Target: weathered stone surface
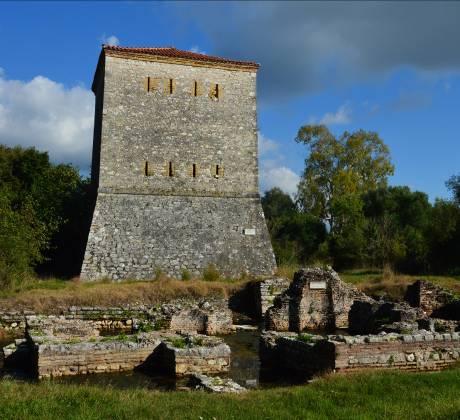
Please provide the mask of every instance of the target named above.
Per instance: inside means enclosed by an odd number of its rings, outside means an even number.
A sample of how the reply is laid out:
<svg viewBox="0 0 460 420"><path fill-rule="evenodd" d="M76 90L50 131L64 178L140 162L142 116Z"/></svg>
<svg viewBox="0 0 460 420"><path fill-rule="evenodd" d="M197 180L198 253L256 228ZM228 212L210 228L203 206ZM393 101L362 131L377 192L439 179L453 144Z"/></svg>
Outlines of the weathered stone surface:
<svg viewBox="0 0 460 420"><path fill-rule="evenodd" d="M200 275L211 263L225 275L237 275L243 272L271 275L276 265L260 202L258 187L258 173L255 71L242 71L200 66L107 56L101 62L95 79L96 111L93 151L92 178L98 194L81 274L82 279L91 280L104 277L116 280L129 278L152 279L158 269L177 278L185 270ZM147 92L144 85L146 77L159 81L159 87ZM216 100L207 94L215 83L219 84L220 97ZM206 94L192 95L192 88L197 80ZM174 80L174 93L165 92L163 83Z"/></svg>
<svg viewBox="0 0 460 420"><path fill-rule="evenodd" d="M245 392L248 390L232 380L228 378L221 378L217 376L210 377L210 376L199 374L191 374L190 385L196 389L199 389L214 393L240 393Z"/></svg>
<svg viewBox="0 0 460 420"><path fill-rule="evenodd" d="M81 320L73 319L67 319L63 316L56 316L52 315L48 316L43 316L31 315L26 317L27 329L28 336L47 337L52 337L57 340L62 339L68 339L69 337L85 339L99 336L99 332L92 323Z"/></svg>
<svg viewBox="0 0 460 420"><path fill-rule="evenodd" d="M228 372L230 365L230 359L231 351L229 346L220 338L201 335L191 335L179 340L175 338L164 340L160 349L161 361L157 366L165 372L177 376L185 376L193 373L214 374Z"/></svg>
<svg viewBox="0 0 460 420"><path fill-rule="evenodd" d="M341 281L337 273L331 269L308 268L295 272L294 279L288 289L274 300L274 305L266 311L266 329L281 331L297 331L333 328L344 328L348 326L348 313L354 301L359 299L366 301L370 299L354 287Z"/></svg>
<svg viewBox="0 0 460 420"><path fill-rule="evenodd" d="M356 300L351 307L349 314L349 331L354 334L362 334L377 333L385 329L390 324L397 323L405 323L408 328L412 328L408 324L419 327L417 322L427 316L419 309L410 307L407 303L399 303L369 300L366 301L362 300ZM393 326L397 328L397 324ZM403 327L401 324L398 326Z"/></svg>
<svg viewBox="0 0 460 420"><path fill-rule="evenodd" d="M428 316L460 321L460 300L455 298L455 296L449 291L428 281L418 280L407 288L405 298L410 304L410 305L421 309Z"/></svg>
<svg viewBox="0 0 460 420"><path fill-rule="evenodd" d="M334 345L330 343L322 336L313 335L270 331L262 334L260 340L260 354L262 366L275 371L282 375L287 373L291 376L309 378L314 375L326 372L332 369L332 362L334 358Z"/></svg>
<svg viewBox="0 0 460 420"><path fill-rule="evenodd" d="M273 306L275 298L288 289L290 282L288 279L279 277L272 277L259 282L255 283L254 287L255 295L255 300L257 308L257 315L262 319L265 315L266 311L272 306Z"/></svg>
<svg viewBox="0 0 460 420"><path fill-rule="evenodd" d="M204 299L178 299L159 305L127 305L123 307L86 307L74 306L60 310L56 309L59 314L50 316L51 321L50 328L58 324L67 325L71 328L78 328L78 325L83 325L93 330L124 329L129 331L133 329L150 330L168 330L203 333L211 335L226 334L232 331L232 313L228 306L228 300L211 297ZM40 322L46 320L46 316L37 316L29 311L23 312L0 312L0 330L25 331L27 316L32 324L36 318ZM200 314L197 320L196 314ZM83 324L78 322L87 321Z"/></svg>
<svg viewBox="0 0 460 420"><path fill-rule="evenodd" d="M44 378L71 375L101 373L131 370L144 364L161 343L164 333L144 333L133 336L115 337L100 337L94 338L89 341L79 341L74 338L70 338L66 341L51 337L32 336L31 338L37 364L37 375L39 379Z"/></svg>
<svg viewBox="0 0 460 420"><path fill-rule="evenodd" d="M277 335L269 334L261 335L261 351L267 352L267 356L260 359L263 363L269 362L268 366L276 366L280 372L286 371L306 375L316 374L327 371L346 372L365 369L436 370L440 370L456 363L460 360L460 333L434 334L424 330L420 330L413 334L383 333L376 335L354 336L331 335L327 337L312 336L306 341L300 336L283 337L281 333Z"/></svg>

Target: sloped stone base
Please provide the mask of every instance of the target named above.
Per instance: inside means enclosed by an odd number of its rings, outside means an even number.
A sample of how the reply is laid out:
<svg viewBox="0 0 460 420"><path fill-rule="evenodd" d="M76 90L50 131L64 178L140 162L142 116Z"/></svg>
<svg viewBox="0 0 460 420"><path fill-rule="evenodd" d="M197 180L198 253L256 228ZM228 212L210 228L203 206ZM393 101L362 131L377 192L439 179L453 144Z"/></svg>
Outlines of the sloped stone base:
<svg viewBox="0 0 460 420"><path fill-rule="evenodd" d="M275 261L259 198L162 196L144 195L99 193L93 217L80 278L87 280L109 278L114 280L129 279L153 279L158 270L175 277L180 277L185 269L195 275L199 275L210 265L215 266L220 273L230 276L236 276L244 272L256 275L271 275L276 267Z"/></svg>

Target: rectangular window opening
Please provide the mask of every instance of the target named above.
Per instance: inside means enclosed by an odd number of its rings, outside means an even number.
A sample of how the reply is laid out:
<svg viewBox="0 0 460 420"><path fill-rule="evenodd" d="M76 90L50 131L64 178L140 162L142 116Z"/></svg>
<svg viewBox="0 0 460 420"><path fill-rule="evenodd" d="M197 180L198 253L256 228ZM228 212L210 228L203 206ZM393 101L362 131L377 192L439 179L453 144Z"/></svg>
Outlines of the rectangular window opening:
<svg viewBox="0 0 460 420"><path fill-rule="evenodd" d="M170 160L169 165L169 169L168 171L169 177L173 177L174 173L173 175L173 164Z"/></svg>
<svg viewBox="0 0 460 420"><path fill-rule="evenodd" d="M194 83L194 96L197 97L198 95L198 83L196 80Z"/></svg>
<svg viewBox="0 0 460 420"><path fill-rule="evenodd" d="M169 79L169 93L172 94L173 92L173 79Z"/></svg>
<svg viewBox="0 0 460 420"><path fill-rule="evenodd" d="M146 86L146 91L149 92L150 90L150 77L147 77L146 79L146 83L145 88Z"/></svg>
<svg viewBox="0 0 460 420"><path fill-rule="evenodd" d="M218 100L219 96L219 85L217 84L215 84L215 96Z"/></svg>
<svg viewBox="0 0 460 420"><path fill-rule="evenodd" d="M145 161L144 170L144 174L145 176L149 176L149 170L148 161Z"/></svg>
<svg viewBox="0 0 460 420"><path fill-rule="evenodd" d="M196 164L193 164L192 167L192 176L195 178L197 175Z"/></svg>
<svg viewBox="0 0 460 420"><path fill-rule="evenodd" d="M220 169L219 165L216 165L215 171L216 177L219 177L220 175Z"/></svg>

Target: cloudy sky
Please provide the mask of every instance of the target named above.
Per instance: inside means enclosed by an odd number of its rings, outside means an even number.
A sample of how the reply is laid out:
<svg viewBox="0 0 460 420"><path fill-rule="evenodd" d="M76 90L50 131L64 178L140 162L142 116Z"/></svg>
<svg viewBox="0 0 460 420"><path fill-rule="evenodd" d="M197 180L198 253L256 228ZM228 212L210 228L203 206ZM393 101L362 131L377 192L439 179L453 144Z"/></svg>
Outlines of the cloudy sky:
<svg viewBox="0 0 460 420"><path fill-rule="evenodd" d="M247 59L261 63L258 86L261 169L261 191L276 186L294 194L307 151L293 140L299 127L308 123L325 123L336 134L361 128L378 132L390 148L396 171L390 182L427 192L432 200L448 195L443 182L460 170L460 2L424 2L338 2L253 2L202 2L153 3L123 2L48 2L0 3L0 144L33 146L48 151L55 162L73 163L87 174L90 160L94 101L90 87L101 43L129 46L169 46L237 59Z"/></svg>

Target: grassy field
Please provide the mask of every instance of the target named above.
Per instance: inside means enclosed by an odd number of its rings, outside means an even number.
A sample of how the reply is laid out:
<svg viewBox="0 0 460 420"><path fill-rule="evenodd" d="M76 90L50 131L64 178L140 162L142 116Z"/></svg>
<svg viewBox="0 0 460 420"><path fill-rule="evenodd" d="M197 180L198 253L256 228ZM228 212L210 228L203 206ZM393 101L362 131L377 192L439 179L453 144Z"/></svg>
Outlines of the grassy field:
<svg viewBox="0 0 460 420"><path fill-rule="evenodd" d="M365 293L373 296L386 295L395 299L402 299L406 290L407 286L419 279L429 281L454 292L454 294L460 295L460 277L420 275L413 276L413 275L396 274L390 271L374 270L355 270L342 273L340 275L343 280L356 286Z"/></svg>
<svg viewBox="0 0 460 420"><path fill-rule="evenodd" d="M122 306L128 304L158 304L174 298L197 298L207 296L213 296L226 297L243 286L244 280L238 280L232 281L228 280L216 281L190 280L186 281L182 280L162 279L150 281L128 281L120 283L102 282L83 282L72 280L47 279L31 281L24 287L13 290L4 291L0 295L0 309L5 310L27 309L42 313L50 313L73 305L80 306Z"/></svg>
<svg viewBox="0 0 460 420"><path fill-rule="evenodd" d="M39 384L20 383L7 380L0 381L0 419L9 419L150 419L332 419L458 419L460 415L460 367L448 371L433 373L405 373L393 372L349 375L351 376L332 375L318 380L310 385L255 391L251 391L243 395L220 395L197 392L159 392L137 389L126 390L61 384L46 382Z"/></svg>
<svg viewBox="0 0 460 420"><path fill-rule="evenodd" d="M71 280L49 279L34 279L22 283L17 288L0 291L0 308L7 310L27 309L43 313L49 313L72 305L89 306L114 306L130 304L157 304L173 298L180 298L214 296L226 297L243 287L249 279L221 279L210 281L206 281L202 279L180 280L169 279L163 276L153 281L125 281L121 283L101 282L81 282L77 279ZM402 299L407 286L418 279L425 279L447 288L460 296L460 277L434 276L413 276L393 273L385 270L362 269L343 272L339 275L344 281L356 285L359 289L368 294L374 296L385 294L396 299ZM292 279L294 272L300 267L296 266L283 266L278 269L277 275Z"/></svg>

